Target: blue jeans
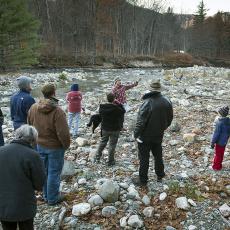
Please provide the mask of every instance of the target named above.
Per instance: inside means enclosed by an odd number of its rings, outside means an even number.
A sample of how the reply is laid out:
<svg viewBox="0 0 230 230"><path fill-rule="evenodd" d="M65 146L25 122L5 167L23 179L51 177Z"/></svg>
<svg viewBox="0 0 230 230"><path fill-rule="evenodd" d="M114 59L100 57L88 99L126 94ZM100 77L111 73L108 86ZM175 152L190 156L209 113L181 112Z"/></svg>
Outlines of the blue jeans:
<svg viewBox="0 0 230 230"><path fill-rule="evenodd" d="M68 115L68 124L70 131L71 134L75 136L79 135L78 134L78 132L80 117L80 112L74 113L69 112Z"/></svg>
<svg viewBox="0 0 230 230"><path fill-rule="evenodd" d="M4 144L4 139L2 130L2 126L0 124L0 146L3 146Z"/></svg>
<svg viewBox="0 0 230 230"><path fill-rule="evenodd" d="M60 178L62 170L64 163L64 154L65 150L63 149L51 149L45 148L39 145L38 144L37 149L37 150L40 154L42 160L43 160L47 176L46 181L43 188L43 197L49 204L53 204L57 202L59 198L59 194Z"/></svg>

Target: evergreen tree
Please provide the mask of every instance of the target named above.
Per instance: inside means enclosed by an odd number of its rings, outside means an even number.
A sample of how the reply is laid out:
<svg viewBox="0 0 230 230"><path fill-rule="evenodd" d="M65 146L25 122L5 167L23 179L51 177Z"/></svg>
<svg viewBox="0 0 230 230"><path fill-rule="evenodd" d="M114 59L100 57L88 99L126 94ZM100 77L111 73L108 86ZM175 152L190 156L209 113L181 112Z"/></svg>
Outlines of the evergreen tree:
<svg viewBox="0 0 230 230"><path fill-rule="evenodd" d="M208 11L205 7L203 0L199 3L198 8L198 10L194 16L195 16L194 19L194 25L199 25L203 23L205 19L207 12Z"/></svg>
<svg viewBox="0 0 230 230"><path fill-rule="evenodd" d="M27 0L0 0L0 70L4 70L10 68L26 67L37 62L36 56L37 58L38 43L39 45L37 34L39 24L37 20L28 12L27 4Z"/></svg>

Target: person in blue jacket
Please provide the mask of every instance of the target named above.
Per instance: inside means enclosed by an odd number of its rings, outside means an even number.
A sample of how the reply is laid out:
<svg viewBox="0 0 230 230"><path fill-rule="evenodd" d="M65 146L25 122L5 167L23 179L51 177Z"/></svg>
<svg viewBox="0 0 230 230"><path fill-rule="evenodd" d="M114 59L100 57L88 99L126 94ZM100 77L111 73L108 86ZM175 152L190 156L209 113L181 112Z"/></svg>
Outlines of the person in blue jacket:
<svg viewBox="0 0 230 230"><path fill-rule="evenodd" d="M10 103L10 108L11 118L13 122L13 124L14 130L15 130L24 124L27 124L27 115L30 108L35 102L34 98L30 95L31 89L32 91L31 85L32 79L26 76L19 76L21 77L17 78L17 82L19 89L19 91L14 94L11 98Z"/></svg>
<svg viewBox="0 0 230 230"><path fill-rule="evenodd" d="M218 110L218 112L220 116L218 120L216 122L215 129L212 137L211 144L211 148L215 148L215 154L214 156L212 168L215 170L221 170L222 168L222 163L226 146L230 135L230 118L228 117L227 117L229 113L229 108L228 106L224 106Z"/></svg>
<svg viewBox="0 0 230 230"><path fill-rule="evenodd" d="M4 118L1 108L0 109L0 146L3 146L4 144L4 139L2 130L2 126L3 124Z"/></svg>

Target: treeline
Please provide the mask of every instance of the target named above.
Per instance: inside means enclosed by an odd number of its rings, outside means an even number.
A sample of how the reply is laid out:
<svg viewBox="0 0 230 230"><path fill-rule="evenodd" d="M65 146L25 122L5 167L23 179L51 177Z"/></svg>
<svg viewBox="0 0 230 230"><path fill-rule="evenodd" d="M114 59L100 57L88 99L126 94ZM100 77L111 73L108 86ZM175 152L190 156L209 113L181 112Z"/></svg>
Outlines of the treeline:
<svg viewBox="0 0 230 230"><path fill-rule="evenodd" d="M159 14L160 6L154 3L152 9L147 9L139 7L124 0L70 0L66 1L62 0L51 1L45 0L30 0L30 7L33 12L40 21L42 25L39 33L42 39L42 42L46 44L42 51L42 56L48 58L54 57L58 61L62 62L64 58L73 59L77 62L89 62L93 63L103 57L107 58L109 57L113 58L125 56L152 56L165 53L170 50L178 50L182 49L180 40L182 31L181 22L177 16L175 16L170 8L163 14Z"/></svg>
<svg viewBox="0 0 230 230"><path fill-rule="evenodd" d="M185 32L188 34L188 41L187 39L188 47L187 52L188 52L194 55L199 56L210 58L230 58L230 12L224 13L218 13L212 17L206 17L207 10L202 0L200 4L199 4L197 13L194 16L192 26L188 27Z"/></svg>
<svg viewBox="0 0 230 230"><path fill-rule="evenodd" d="M223 14L219 13L213 17L205 19L206 13L204 5L199 6L197 14L193 15L176 15L170 7L163 13L158 1L151 0L152 6L148 9L137 6L135 0L84 0L0 0L0 69L5 69L11 67L24 66L38 62L45 64L49 63L57 65L67 64L74 65L78 64L83 65L100 64L107 61L111 61L116 63L122 62L122 58L150 58L164 56L170 52L173 53L183 51L197 56L218 58L216 57L229 57L230 51L230 23L229 14Z"/></svg>

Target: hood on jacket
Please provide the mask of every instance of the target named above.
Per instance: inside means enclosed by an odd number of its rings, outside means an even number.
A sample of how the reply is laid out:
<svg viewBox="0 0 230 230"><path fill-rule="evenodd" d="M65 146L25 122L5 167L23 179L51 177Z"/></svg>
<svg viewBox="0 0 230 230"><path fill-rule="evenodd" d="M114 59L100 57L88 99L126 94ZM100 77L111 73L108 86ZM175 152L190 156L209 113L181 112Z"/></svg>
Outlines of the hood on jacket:
<svg viewBox="0 0 230 230"><path fill-rule="evenodd" d="M58 99L54 98L49 98L51 99L41 99L38 104L38 110L39 112L47 114L53 111L58 105Z"/></svg>
<svg viewBox="0 0 230 230"><path fill-rule="evenodd" d="M144 100L152 97L156 97L161 95L161 93L156 91L151 91L153 92L149 92L143 95L142 99Z"/></svg>
<svg viewBox="0 0 230 230"><path fill-rule="evenodd" d="M73 84L71 87L71 91L78 91L79 89L79 85L77 84Z"/></svg>

